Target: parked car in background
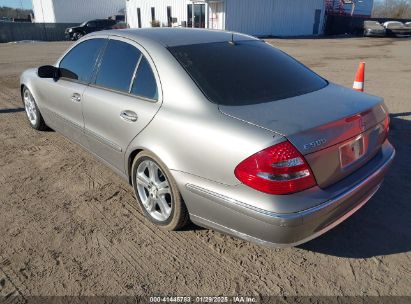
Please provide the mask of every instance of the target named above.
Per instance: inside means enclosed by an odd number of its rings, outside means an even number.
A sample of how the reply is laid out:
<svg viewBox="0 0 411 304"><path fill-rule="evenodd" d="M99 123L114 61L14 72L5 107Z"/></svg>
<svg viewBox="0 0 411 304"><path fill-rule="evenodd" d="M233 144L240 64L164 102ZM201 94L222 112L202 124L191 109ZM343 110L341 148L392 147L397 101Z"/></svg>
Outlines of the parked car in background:
<svg viewBox="0 0 411 304"><path fill-rule="evenodd" d="M106 19L115 20L117 22L125 22L125 15L113 15L111 16L110 16Z"/></svg>
<svg viewBox="0 0 411 304"><path fill-rule="evenodd" d="M407 26L401 22L397 21L388 21L383 24L386 30L387 36L396 37L410 37L411 35L411 27Z"/></svg>
<svg viewBox="0 0 411 304"><path fill-rule="evenodd" d="M13 22L14 21L13 18L7 17L1 17L0 20L0 22Z"/></svg>
<svg viewBox="0 0 411 304"><path fill-rule="evenodd" d="M371 21L367 20L369 21L364 21L364 31L363 33L365 37L385 37L386 35L386 30L379 22L375 21Z"/></svg>
<svg viewBox="0 0 411 304"><path fill-rule="evenodd" d="M71 27L66 29L65 31L65 35L67 40L77 40L81 38L85 35L94 32L103 30L112 29L114 25L115 26L117 22L116 20L108 19L97 19L93 20L87 21L76 27Z"/></svg>
<svg viewBox="0 0 411 304"><path fill-rule="evenodd" d="M119 21L121 22L117 22L114 26L113 24L112 29L124 29L128 28L128 24L125 22Z"/></svg>
<svg viewBox="0 0 411 304"><path fill-rule="evenodd" d="M260 39L232 32L175 28L151 28L134 30L115 30L90 34L73 45L55 64L25 71L21 77L21 92L29 124L35 129L44 130L48 126L78 143L96 155L133 186L140 209L150 221L168 230L179 230L191 219L194 223L265 245L293 246L309 241L341 223L365 204L378 190L396 152L388 140L389 113L382 98L362 93L330 83L294 59Z"/></svg>

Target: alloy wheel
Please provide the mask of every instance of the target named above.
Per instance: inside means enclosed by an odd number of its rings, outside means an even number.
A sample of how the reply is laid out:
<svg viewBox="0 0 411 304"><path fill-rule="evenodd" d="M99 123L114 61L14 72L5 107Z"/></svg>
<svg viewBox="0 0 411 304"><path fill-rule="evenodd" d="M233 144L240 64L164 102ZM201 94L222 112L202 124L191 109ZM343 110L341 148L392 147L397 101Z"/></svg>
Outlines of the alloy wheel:
<svg viewBox="0 0 411 304"><path fill-rule="evenodd" d="M35 126L37 122L37 111L35 102L30 92L26 89L25 91L24 89L24 96L23 94L25 109L26 113L31 125Z"/></svg>
<svg viewBox="0 0 411 304"><path fill-rule="evenodd" d="M135 178L138 195L147 213L154 219L160 222L164 222L170 217L172 210L173 199L170 186L166 176L159 166L153 160L143 160L138 166Z"/></svg>

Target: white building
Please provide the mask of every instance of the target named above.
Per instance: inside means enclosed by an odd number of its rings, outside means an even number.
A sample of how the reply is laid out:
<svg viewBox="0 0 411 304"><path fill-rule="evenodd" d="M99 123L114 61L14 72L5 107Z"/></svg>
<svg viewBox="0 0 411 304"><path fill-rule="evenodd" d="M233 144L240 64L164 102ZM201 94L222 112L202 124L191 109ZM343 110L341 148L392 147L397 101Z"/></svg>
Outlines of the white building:
<svg viewBox="0 0 411 304"><path fill-rule="evenodd" d="M85 21L93 19L106 18L116 14L125 9L125 0L32 0L34 16L34 22L45 23L81 23Z"/></svg>
<svg viewBox="0 0 411 304"><path fill-rule="evenodd" d="M177 26L200 27L215 29L235 31L258 36L300 36L317 35L323 32L325 9L325 0L319 0L126 0L126 10L127 22L131 28L149 27L159 22L160 26Z"/></svg>

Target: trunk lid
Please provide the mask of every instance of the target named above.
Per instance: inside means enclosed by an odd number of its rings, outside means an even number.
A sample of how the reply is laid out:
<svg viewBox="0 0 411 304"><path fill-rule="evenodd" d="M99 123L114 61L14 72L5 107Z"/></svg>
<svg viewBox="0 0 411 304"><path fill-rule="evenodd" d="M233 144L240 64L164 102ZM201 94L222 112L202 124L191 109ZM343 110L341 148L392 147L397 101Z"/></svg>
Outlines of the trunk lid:
<svg viewBox="0 0 411 304"><path fill-rule="evenodd" d="M360 93L334 84L330 84L323 89L303 95L295 97L272 102L253 105L239 106L219 106L220 111L224 114L272 131L284 136L304 155L312 170L319 186L324 188L342 179L362 166L378 152L384 139L384 121L387 111L382 98Z"/></svg>

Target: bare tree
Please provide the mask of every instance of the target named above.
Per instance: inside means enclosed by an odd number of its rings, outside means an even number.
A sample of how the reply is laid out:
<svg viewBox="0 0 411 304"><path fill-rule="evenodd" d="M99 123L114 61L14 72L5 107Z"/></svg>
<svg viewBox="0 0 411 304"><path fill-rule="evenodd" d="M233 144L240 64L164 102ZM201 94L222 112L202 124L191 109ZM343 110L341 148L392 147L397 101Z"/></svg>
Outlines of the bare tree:
<svg viewBox="0 0 411 304"><path fill-rule="evenodd" d="M382 1L376 1L374 5L373 16L374 17L390 18L407 19L411 18L411 0L384 0Z"/></svg>
<svg viewBox="0 0 411 304"><path fill-rule="evenodd" d="M32 11L31 10L27 10L23 9L0 6L0 18L4 17L9 18L13 18L11 19L18 18L28 18L26 17L32 13Z"/></svg>

